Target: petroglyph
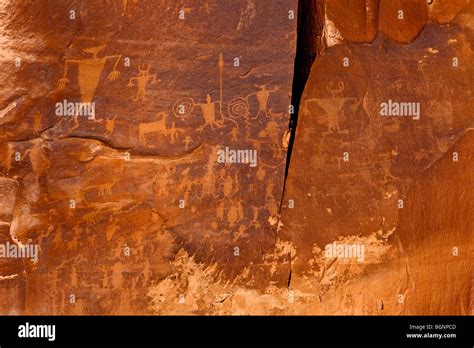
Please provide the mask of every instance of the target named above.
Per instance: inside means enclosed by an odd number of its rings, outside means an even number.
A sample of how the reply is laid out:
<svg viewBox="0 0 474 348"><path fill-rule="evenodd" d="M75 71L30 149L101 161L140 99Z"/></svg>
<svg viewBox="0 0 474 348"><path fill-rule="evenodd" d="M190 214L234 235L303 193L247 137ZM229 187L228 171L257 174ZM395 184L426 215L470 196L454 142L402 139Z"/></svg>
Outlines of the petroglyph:
<svg viewBox="0 0 474 348"><path fill-rule="evenodd" d="M218 121L216 117L216 108L215 106L216 102L211 101L212 99L210 95L208 94L206 98L206 103L198 104L201 108L202 113L204 120L204 125L198 128L199 131L203 131L207 126L210 126L212 130L223 127L223 123L222 120Z"/></svg>
<svg viewBox="0 0 474 348"><path fill-rule="evenodd" d="M262 255L273 247L276 225L268 223L277 219L285 169L285 154L280 140L287 129L295 46L296 20L287 19L288 10L297 8L293 0L231 3L197 0L186 3L169 1L110 1L71 4L18 2L10 6L6 22L12 68L3 70L7 100L3 100L0 167L2 174L17 179L19 189L15 196L14 217L0 226L18 237L25 244L30 238L38 242L41 252L37 265L8 267L9 274L18 274L16 289L4 280L1 296L25 301L13 308L20 313L83 314L155 314L147 295L154 285L169 285L172 279L189 280L182 270L196 270L201 267L181 267L181 261L212 267L212 281L238 282L235 295L225 289L209 296L210 302L218 307L254 295L247 287L255 275L270 281L267 265L262 266ZM200 279L185 292L179 285L174 292L165 290L164 306L189 312L194 295L197 302L193 310L204 312L203 303L192 291L200 288ZM217 150L227 148L243 152L243 161L217 161ZM93 108L95 118L87 121L88 112L85 107ZM61 102L64 111L56 115L54 106ZM4 300L0 305L0 312L10 313ZM263 313L265 302L261 300L258 311ZM278 55L266 53L277 47ZM240 67L235 65L236 56L241 58ZM15 57L20 57L21 65L17 67ZM41 292L32 285L40 282ZM24 29L35 35L24 36ZM73 293L77 302L69 302ZM245 312L245 305L236 312Z"/></svg>
<svg viewBox="0 0 474 348"><path fill-rule="evenodd" d="M105 64L108 59L115 59L113 70L109 73L108 78L111 82L120 77L120 73L117 69L117 66L122 56L123 55L113 55L101 57L97 56L105 47L105 45L98 46L85 49L83 51L93 56L91 58L79 60L77 59L66 59L64 67L64 75L58 82L58 88L63 90L70 81L67 79L68 65L77 64L78 68L78 81L81 97L80 99L82 103L91 103L93 99L96 89L99 83L102 72L104 70Z"/></svg>
<svg viewBox="0 0 474 348"><path fill-rule="evenodd" d="M139 135L140 143L144 145L146 144L146 137L145 139L146 134L158 132L159 133L164 133L166 130L166 122L167 114L163 112L162 112L157 115L160 119L157 121L145 123L141 123L139 126Z"/></svg>
<svg viewBox="0 0 474 348"><path fill-rule="evenodd" d="M148 83L154 84L160 81L156 79L156 74L150 75L149 72L151 68L150 64L148 64L146 69L142 69L139 65L138 70L138 76L130 78L129 82L127 86L132 88L134 85L133 81L137 82L137 92L133 100L134 101L142 100L146 100L146 88Z"/></svg>
<svg viewBox="0 0 474 348"><path fill-rule="evenodd" d="M259 103L259 107L257 115L254 117L256 118L261 115L259 114L263 112L263 115L268 116L267 113L267 106L270 93L274 92L278 90L278 85L273 88L269 90L265 87L269 84L265 84L263 85L255 85L256 87L260 89L256 94Z"/></svg>

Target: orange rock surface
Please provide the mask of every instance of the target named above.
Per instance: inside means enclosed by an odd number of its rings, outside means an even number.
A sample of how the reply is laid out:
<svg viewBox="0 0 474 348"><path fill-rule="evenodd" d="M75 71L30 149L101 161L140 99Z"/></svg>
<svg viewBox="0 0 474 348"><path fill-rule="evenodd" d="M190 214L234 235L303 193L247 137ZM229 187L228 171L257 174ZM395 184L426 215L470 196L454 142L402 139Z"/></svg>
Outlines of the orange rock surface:
<svg viewBox="0 0 474 348"><path fill-rule="evenodd" d="M302 0L220 0L26 1L0 1L0 171L0 314L67 315L192 315L473 315L474 148L473 81L474 3L469 0ZM22 257L11 254L19 250L32 252Z"/></svg>

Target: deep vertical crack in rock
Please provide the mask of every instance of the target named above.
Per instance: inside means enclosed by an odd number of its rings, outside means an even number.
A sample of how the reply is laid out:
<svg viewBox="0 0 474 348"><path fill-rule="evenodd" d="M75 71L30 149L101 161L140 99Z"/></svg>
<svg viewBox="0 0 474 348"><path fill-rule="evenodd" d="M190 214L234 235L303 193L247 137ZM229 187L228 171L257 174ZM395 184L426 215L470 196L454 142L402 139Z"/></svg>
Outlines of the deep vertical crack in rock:
<svg viewBox="0 0 474 348"><path fill-rule="evenodd" d="M291 135L288 147L285 174L282 193L282 201L284 196L286 181L290 164L297 124L300 101L313 63L324 47L320 40L324 25L324 7L325 1L305 1L301 0L298 4L297 45L294 66L294 72L293 76L291 105L293 106L293 113L290 114L289 129ZM281 210L282 204L279 205Z"/></svg>
<svg viewBox="0 0 474 348"><path fill-rule="evenodd" d="M283 186L279 209L281 214L286 184L296 132L300 101L313 63L324 47L324 43L320 40L324 26L324 11L325 1L302 1L298 1L297 44L294 65L294 70L292 88L292 96L291 103L293 111L290 115L289 127L290 135L290 140L288 146L287 158ZM289 256L289 272L287 286L289 290L292 277L292 257L290 251Z"/></svg>

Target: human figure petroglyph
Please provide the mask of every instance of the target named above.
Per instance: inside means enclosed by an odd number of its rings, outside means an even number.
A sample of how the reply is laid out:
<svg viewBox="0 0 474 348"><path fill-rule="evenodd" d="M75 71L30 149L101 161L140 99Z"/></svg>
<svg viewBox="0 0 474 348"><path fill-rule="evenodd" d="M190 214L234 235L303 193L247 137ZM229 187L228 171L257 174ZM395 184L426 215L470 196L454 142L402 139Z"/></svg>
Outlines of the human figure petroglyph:
<svg viewBox="0 0 474 348"><path fill-rule="evenodd" d="M268 143L273 153L273 158L277 158L281 156L282 154L282 147L279 146L281 142L280 141L280 132L278 128L278 123L275 121L271 121L267 123L266 128L260 131L259 133L259 137L264 138L268 138L269 142Z"/></svg>
<svg viewBox="0 0 474 348"><path fill-rule="evenodd" d="M251 221L250 220L250 225L253 226L258 229L260 226L259 219L258 219L261 208L259 207L252 207L253 217Z"/></svg>
<svg viewBox="0 0 474 348"><path fill-rule="evenodd" d="M197 129L203 131L209 125L213 131L216 128L220 128L224 127L224 121L227 120L233 122L238 128L238 123L231 119L225 117L223 113L223 77L224 61L222 53L220 53L218 62L219 82L219 101L212 101L210 94L207 94L206 103L196 104L201 107L202 112L205 124ZM216 116L216 107L217 103L219 107L219 111L220 119L218 120Z"/></svg>
<svg viewBox="0 0 474 348"><path fill-rule="evenodd" d="M210 126L213 131L215 127L220 128L224 126L223 121L224 120L217 121L216 116L216 111L215 113L216 108L215 106L217 102L213 102L211 96L208 94L206 98L206 103L198 104L197 105L201 106L202 113L204 118L204 125L200 127L196 130L201 131L202 131L208 126Z"/></svg>
<svg viewBox="0 0 474 348"><path fill-rule="evenodd" d="M198 179L202 189L202 194L200 198L202 198L207 195L211 195L210 196L215 199L220 198L215 194L216 190L216 182L217 184L216 176L217 178L216 171L216 160L217 146L212 146L211 150L209 154L209 159L205 168L205 175Z"/></svg>
<svg viewBox="0 0 474 348"><path fill-rule="evenodd" d="M228 221L230 227L235 226L235 223L240 220L244 218L244 215L243 202L241 199L233 202L227 210L227 223Z"/></svg>
<svg viewBox="0 0 474 348"><path fill-rule="evenodd" d="M3 164L6 174L7 172L8 174L12 167L12 160L14 152L13 147L9 142L7 145L7 151L6 151L3 163Z"/></svg>
<svg viewBox="0 0 474 348"><path fill-rule="evenodd" d="M223 199L219 204L216 209L216 218L222 220L226 218L227 222L231 227L236 225L236 222L244 218L244 205L242 199L233 200L227 199Z"/></svg>
<svg viewBox="0 0 474 348"><path fill-rule="evenodd" d="M216 218L219 219L223 220L224 216L225 209L225 205L223 201L221 201L217 207L216 210Z"/></svg>
<svg viewBox="0 0 474 348"><path fill-rule="evenodd" d="M189 146L191 143L192 142L192 138L189 136L185 136L184 139L185 151L189 150Z"/></svg>
<svg viewBox="0 0 474 348"><path fill-rule="evenodd" d="M190 170L190 168L185 168L182 172L180 176L180 180L177 186L178 193L179 192L184 192L183 200L188 201L190 192L192 191L193 187L193 181L191 181L188 177Z"/></svg>
<svg viewBox="0 0 474 348"><path fill-rule="evenodd" d="M216 209L216 214L217 218L224 220L226 218L230 226L234 226L236 222L244 218L244 208L243 201L233 198L233 197L238 190L239 185L239 181L236 173L233 178L231 175L229 175L225 169L221 169L219 173L219 181L223 182L222 188L222 192L225 198L213 196L215 198L219 198L220 202Z"/></svg>
<svg viewBox="0 0 474 348"><path fill-rule="evenodd" d="M331 96L330 98L312 98L305 101L304 109L309 110L308 105L311 102L316 102L324 111L326 113L327 119L328 132L324 132L323 135L335 133L340 134L349 134L349 130L343 131L340 130L340 124L342 120L341 114L346 103L351 103L350 110L356 112L363 100L363 98L359 100L357 98L349 97L343 97L342 94L344 90L344 84L341 80L335 87L335 83L332 81L327 84L327 90Z"/></svg>
<svg viewBox="0 0 474 348"><path fill-rule="evenodd" d="M130 0L121 0L122 6L122 11L121 15L124 16L128 5L128 1Z"/></svg>
<svg viewBox="0 0 474 348"><path fill-rule="evenodd" d="M237 26L237 30L239 31L243 29L248 29L252 23L256 15L256 6L254 2L254 0L246 0L244 5L241 9L240 15L240 19Z"/></svg>
<svg viewBox="0 0 474 348"><path fill-rule="evenodd" d="M80 60L70 59L65 60L64 76L58 81L58 88L62 89L70 82L67 78L67 70L68 64L78 64L78 80L82 103L88 103L92 102L99 81L106 62L109 59L116 59L112 72L108 76L109 80L113 81L120 77L120 73L117 69L118 63L123 55L115 55L100 57L98 57L98 53L105 48L105 45L84 49L83 51L92 55L92 58Z"/></svg>
<svg viewBox="0 0 474 348"><path fill-rule="evenodd" d="M225 170L223 169L220 174L221 174L221 178L224 178L225 176L223 187L223 192L225 196L226 197L230 197L233 192L233 187L234 185L232 177L230 175L226 175Z"/></svg>
<svg viewBox="0 0 474 348"><path fill-rule="evenodd" d="M115 126L115 124L116 116L111 119L109 119L107 118L105 122L106 122L105 125L106 132L103 134L106 136L111 136L114 130Z"/></svg>
<svg viewBox="0 0 474 348"><path fill-rule="evenodd" d="M35 136L39 134L41 132L42 124L42 117L41 113L37 111L34 115L33 122L33 133Z"/></svg>
<svg viewBox="0 0 474 348"><path fill-rule="evenodd" d="M35 174L36 180L42 175L47 174L50 166L50 161L48 157L46 152L50 149L49 143L45 143L42 138L37 138L32 141L32 147L26 150L23 156L25 158L29 157L32 169Z"/></svg>
<svg viewBox="0 0 474 348"><path fill-rule="evenodd" d="M273 193L275 185L274 181L271 177L266 186L266 191L265 200L268 201L275 201L275 199Z"/></svg>
<svg viewBox="0 0 474 348"><path fill-rule="evenodd" d="M184 133L184 131L182 129L178 128L175 127L175 122L172 122L172 124L171 128L166 128L165 133L165 135L169 135L170 137L170 143L173 144L175 143L175 139L176 140L179 138L180 134Z"/></svg>
<svg viewBox="0 0 474 348"><path fill-rule="evenodd" d="M260 89L259 91L254 94L256 95L259 105L258 113L255 117L255 119L259 117L261 113L268 117L267 110L267 106L269 97L271 93L277 91L280 87L276 86L272 89L267 89L266 86L270 83L267 83L263 85L259 85L255 84L256 87Z"/></svg>
<svg viewBox="0 0 474 348"><path fill-rule="evenodd" d="M155 184L157 188L157 194L162 195L164 195L169 194L170 190L169 189L170 184L174 181L168 177L162 177L160 178L155 179Z"/></svg>
<svg viewBox="0 0 474 348"><path fill-rule="evenodd" d="M219 110L221 110L221 101L213 101L211 95L207 94L205 103L196 103L192 98L188 97L178 100L173 106L173 115L180 118L184 118L191 114L193 110L196 105L200 107L204 120L204 124L196 129L202 132L202 131L209 126L210 126L212 130L218 129L224 127L224 121L227 120L233 122L238 128L238 123L235 121L224 116L220 116L218 120L217 104L219 106Z"/></svg>
<svg viewBox="0 0 474 348"><path fill-rule="evenodd" d="M266 167L264 164L263 166L259 166L258 171L257 169L256 176L257 176L258 180L262 181L266 176L266 171L265 167Z"/></svg>
<svg viewBox="0 0 474 348"><path fill-rule="evenodd" d="M387 182L391 180L395 180L399 179L392 175L391 170L391 161L394 156L393 152L388 152L390 153L383 153L378 155L378 158L379 156L381 160L375 163L375 167L379 167L382 170L384 178L384 181Z"/></svg>
<svg viewBox="0 0 474 348"><path fill-rule="evenodd" d="M250 109L248 99L249 95L245 97L239 97L232 100L228 103L228 114L230 117L226 119L231 121L236 124L237 128L239 124L232 118L243 118L245 139L246 141L250 140L251 133L250 120Z"/></svg>
<svg viewBox="0 0 474 348"><path fill-rule="evenodd" d="M156 192L160 195L164 195L169 194L170 190L170 189L169 185L175 181L171 178L176 172L176 168L173 166L169 165L165 165L164 170L164 174L154 176L154 184L157 188Z"/></svg>
<svg viewBox="0 0 474 348"><path fill-rule="evenodd" d="M235 127L233 127L230 134L231 134L231 142L235 142L234 143L238 141L238 139L239 133L237 128Z"/></svg>
<svg viewBox="0 0 474 348"><path fill-rule="evenodd" d="M151 67L149 63L146 69L142 69L140 65L138 68L138 76L130 78L129 83L126 85L129 87L134 87L133 81L137 81L137 91L136 95L133 99L133 101L143 100L146 100L146 88L148 83L154 84L161 81L156 79L156 74L150 75L149 72Z"/></svg>
<svg viewBox="0 0 474 348"><path fill-rule="evenodd" d="M98 57L98 53L104 49L105 45L98 46L85 49L82 51L92 55L91 58L79 60L75 59L66 59L64 69L64 76L59 80L57 85L59 90L64 89L66 85L70 82L67 78L67 74L68 64L78 64L78 81L81 98L81 103L92 103L93 98L103 70L108 59L116 59L113 69L108 76L109 81L113 81L120 77L120 73L117 69L117 66L122 56L123 55L115 55L100 57ZM74 123L73 129L78 127L78 119L77 115L73 117Z"/></svg>
<svg viewBox="0 0 474 348"><path fill-rule="evenodd" d="M188 177L189 174L191 169L188 167L189 168L185 168L180 174L180 178L177 189L179 190L177 191L188 191L192 190L193 184L193 183Z"/></svg>

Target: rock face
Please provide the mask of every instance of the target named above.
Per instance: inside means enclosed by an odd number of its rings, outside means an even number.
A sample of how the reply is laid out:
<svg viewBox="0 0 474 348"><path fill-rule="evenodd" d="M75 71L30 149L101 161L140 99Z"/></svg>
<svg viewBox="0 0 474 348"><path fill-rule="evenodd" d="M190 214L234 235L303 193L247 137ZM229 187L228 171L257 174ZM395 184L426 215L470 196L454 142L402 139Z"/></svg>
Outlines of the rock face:
<svg viewBox="0 0 474 348"><path fill-rule="evenodd" d="M474 124L472 89L473 73L471 62L473 58L472 5L467 6L467 2L457 2L442 15L436 0L432 10L426 2L381 1L378 10L379 35L374 39L376 20L369 5L366 14L359 15L360 2L351 2L355 15L353 26L347 23L350 5L334 8L336 2L327 1L326 16L332 27L325 31L327 48L314 62L301 102L299 117L283 202L281 237L292 247L291 267L293 271L290 287L311 299L315 292L319 297L303 312L323 314L470 314L473 310L469 295L472 291L473 208L472 201L472 132ZM452 20L448 27L428 22L428 14L443 23ZM401 10L401 20L395 16ZM362 17L368 20L362 25Z"/></svg>
<svg viewBox="0 0 474 348"><path fill-rule="evenodd" d="M101 1L3 2L1 76L3 82L0 138L2 150L1 184L3 240L39 246L38 262L18 260L1 263L2 289L9 297L2 296L2 311L12 313L47 314L153 314L153 303L165 300L174 312L178 300L187 297L182 307L187 312L205 310L193 302L199 295L188 280L187 267L180 274L176 265L182 258L212 271L212 281L239 284L269 281L269 266L264 265L263 254L273 251L279 203L282 195L286 156L283 140L288 127L293 65L296 47L297 1L138 1Z"/></svg>
<svg viewBox="0 0 474 348"><path fill-rule="evenodd" d="M473 4L468 0L439 1L365 0L221 0L23 1L0 1L0 77L3 82L0 104L0 313L61 315L168 314L474 314L472 271L474 197L472 164L474 152L472 80ZM290 103L297 104L302 91L295 135L289 141ZM288 142L293 150L288 158Z"/></svg>

